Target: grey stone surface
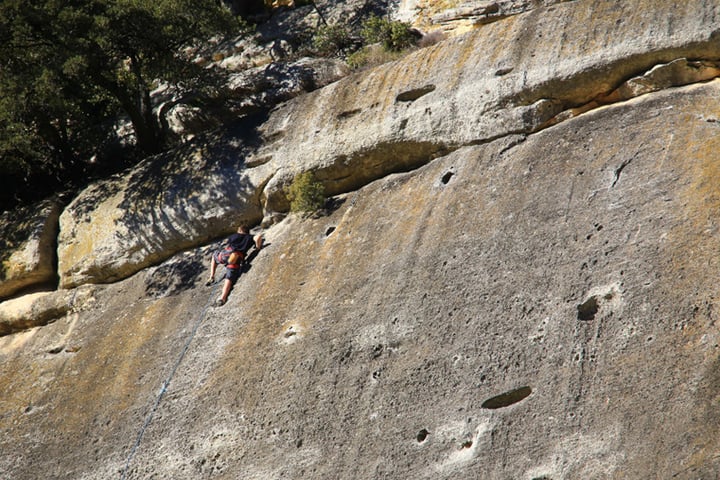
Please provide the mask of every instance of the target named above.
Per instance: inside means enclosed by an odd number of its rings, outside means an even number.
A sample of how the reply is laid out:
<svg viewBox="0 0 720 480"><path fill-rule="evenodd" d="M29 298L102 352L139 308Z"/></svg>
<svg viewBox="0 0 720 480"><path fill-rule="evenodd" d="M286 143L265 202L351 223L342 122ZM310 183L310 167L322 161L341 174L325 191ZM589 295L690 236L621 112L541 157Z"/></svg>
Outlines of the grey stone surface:
<svg viewBox="0 0 720 480"><path fill-rule="evenodd" d="M720 58L716 21L719 6L696 0L671 9L659 9L653 1L629 5L612 2L568 2L522 14L418 51L401 60L349 77L283 104L241 134L233 131L221 142L237 151L224 150L220 157L205 156L202 161L208 170L202 174L178 152L173 169L166 168L159 181L169 191L148 201L146 193L130 191L103 199L94 188L80 195L80 205L95 203L88 214L74 214L72 205L60 221L70 222L61 234L60 273L62 286L112 281L123 278L182 249L198 245L227 232L235 217L255 221L263 216L268 219L289 209L284 189L298 172L313 170L330 196L351 191L373 180L394 172L411 170L464 145L474 145L513 134L528 134L574 114L571 109L605 99L629 78L641 76L654 67L687 59L693 62ZM192 208L180 208L169 182L185 185L182 195L192 199ZM234 156L234 171L224 171L226 156ZM129 255L117 256L107 245L117 245ZM135 188L135 183L122 186L123 179L109 190ZM206 182L220 181L223 185L207 188ZM91 239L79 234L84 230L91 232ZM110 218L117 227L107 228ZM593 29L577 28L592 23Z"/></svg>
<svg viewBox="0 0 720 480"><path fill-rule="evenodd" d="M61 202L56 198L11 212L5 212L0 218L0 301L24 289L33 288L47 288L57 283L56 264L56 243L58 231L58 221L61 209Z"/></svg>
<svg viewBox="0 0 720 480"><path fill-rule="evenodd" d="M720 84L716 82L659 92L588 113L537 133L462 148L413 172L393 175L337 199L337 208L324 218L303 220L292 216L265 232L269 246L258 253L223 308L209 307L218 290L189 281L187 290L171 288L175 266L202 264L210 251L197 249L158 267L94 291L94 307L37 330L0 338L3 366L0 382L10 394L0 398L0 467L15 479L54 478L213 478L424 478L433 479L716 478L720 472L717 447L720 340L717 330L718 212L717 164ZM138 434L153 413L135 452ZM168 388L156 405L161 386Z"/></svg>
<svg viewBox="0 0 720 480"><path fill-rule="evenodd" d="M706 2L604 2L574 1L514 16L286 103L269 115L202 139L175 154L150 159L128 174L89 188L62 213L59 246L61 290L0 303L0 476L15 480L56 479L238 478L377 479L712 479L720 477L720 334L718 330L720 171L720 79L712 80L720 54L715 30L720 7ZM292 214L265 231L268 246L252 258L224 307L213 307L221 285L204 286L207 264L217 239L241 221L254 222L284 208L281 187L293 172L313 169L335 195L325 216L305 220ZM87 282L112 284L72 288Z"/></svg>
<svg viewBox="0 0 720 480"><path fill-rule="evenodd" d="M620 4L613 2L565 2L512 17L418 51L401 60L353 76L292 101L274 112L260 130L267 140L254 155L272 166L276 173L265 188L266 211L287 210L283 189L299 171L310 169L323 179L327 190L333 194L349 191L384 174L411 169L460 146L485 142L510 134L535 132L561 112L607 96L629 78L644 74L656 66L684 58L689 60L716 59L720 56L716 22L719 6L701 1L690 1L677 8L659 8L655 1Z"/></svg>
<svg viewBox="0 0 720 480"><path fill-rule="evenodd" d="M574 0L451 0L447 1L425 0L390 0L391 11L394 18L410 23L424 31L442 30L449 35L457 35L481 28L485 25L537 9L540 15L552 10L553 5L576 1ZM649 2L636 2L635 5L646 6ZM664 4L657 4L657 8L662 8Z"/></svg>
<svg viewBox="0 0 720 480"><path fill-rule="evenodd" d="M57 320L62 319L71 312L79 311L92 305L94 286L88 285L74 289L39 292L24 295L0 303L0 336L4 336L34 328L44 326Z"/></svg>
<svg viewBox="0 0 720 480"><path fill-rule="evenodd" d="M310 92L334 82L348 75L350 71L349 67L342 61L335 59L304 58L288 63L272 63L231 75L228 86L238 101L237 109L268 108L295 97L301 94Z"/></svg>
<svg viewBox="0 0 720 480"><path fill-rule="evenodd" d="M232 144L232 136L226 131L221 144L214 136L206 136L181 149L145 160L128 174L94 184L79 195L61 214L58 252L60 287L69 288L86 283L106 283L124 278L169 257L173 254L234 231L240 223L256 224L262 217L256 179L243 166L243 158ZM247 121L236 126L246 138Z"/></svg>

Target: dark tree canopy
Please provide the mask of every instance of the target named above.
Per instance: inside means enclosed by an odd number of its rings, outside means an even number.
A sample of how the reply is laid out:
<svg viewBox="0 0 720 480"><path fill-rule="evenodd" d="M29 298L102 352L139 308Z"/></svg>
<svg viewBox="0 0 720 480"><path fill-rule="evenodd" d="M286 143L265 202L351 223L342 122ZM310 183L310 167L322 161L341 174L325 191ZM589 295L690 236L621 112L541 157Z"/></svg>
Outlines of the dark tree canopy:
<svg viewBox="0 0 720 480"><path fill-rule="evenodd" d="M97 151L98 146L112 137L114 121L124 113L132 124L138 149L142 155L157 153L164 147L164 132L150 101L150 91L161 81L187 91L196 90L208 85L210 71L193 61L191 48L215 35L239 32L241 26L219 0L37 0L33 1L3 0L0 4L0 206L7 205L14 197L31 198L35 196L29 189L47 187L54 182L61 183L77 172L78 167Z"/></svg>

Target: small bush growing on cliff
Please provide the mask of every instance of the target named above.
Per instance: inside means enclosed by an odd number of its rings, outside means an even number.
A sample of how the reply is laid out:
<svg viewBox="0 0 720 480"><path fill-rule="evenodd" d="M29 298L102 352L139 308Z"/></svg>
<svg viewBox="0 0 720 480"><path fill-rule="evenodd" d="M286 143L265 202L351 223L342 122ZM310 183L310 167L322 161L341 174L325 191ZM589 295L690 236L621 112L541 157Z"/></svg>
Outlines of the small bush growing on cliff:
<svg viewBox="0 0 720 480"><path fill-rule="evenodd" d="M319 28L313 37L312 42L313 48L317 54L325 56L332 56L346 53L354 46L354 42L349 30L343 25L326 25Z"/></svg>
<svg viewBox="0 0 720 480"><path fill-rule="evenodd" d="M311 172L304 172L295 176L290 186L285 189L287 195L290 202L290 208L291 212L302 212L307 213L316 211L322 208L325 202L325 193L323 184L316 179L315 175Z"/></svg>
<svg viewBox="0 0 720 480"><path fill-rule="evenodd" d="M356 69L363 67L374 66L398 59L408 50L416 46L417 38L409 23L391 20L372 15L361 23L358 31L348 24L325 25L317 29L312 39L312 50L316 55L345 57L349 66Z"/></svg>
<svg viewBox="0 0 720 480"><path fill-rule="evenodd" d="M356 69L378 65L399 59L416 45L416 37L408 23L397 21L393 21L375 16L371 16L362 23L360 33L363 39L364 47L347 56L347 62L350 67Z"/></svg>
<svg viewBox="0 0 720 480"><path fill-rule="evenodd" d="M411 30L411 25L405 22L393 21L372 15L362 23L361 34L366 44L381 43L384 49L390 51L402 51L415 45L415 37Z"/></svg>

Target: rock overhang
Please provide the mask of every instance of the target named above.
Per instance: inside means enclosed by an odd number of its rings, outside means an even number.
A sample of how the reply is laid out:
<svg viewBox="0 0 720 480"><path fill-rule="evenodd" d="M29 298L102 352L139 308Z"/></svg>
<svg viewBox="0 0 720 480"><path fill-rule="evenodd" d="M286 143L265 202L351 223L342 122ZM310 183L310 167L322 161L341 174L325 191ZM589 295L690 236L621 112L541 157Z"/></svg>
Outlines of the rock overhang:
<svg viewBox="0 0 720 480"><path fill-rule="evenodd" d="M222 177L235 179L209 188L232 200L219 209L220 198L197 194L205 187L203 180L190 182L194 191L177 201L165 192L156 194L153 208L145 208L141 195L131 193L123 203L135 212L132 226L117 218L117 229L129 233L111 241L137 253L137 261L108 267L114 260L96 244L66 236L60 245L61 281L62 286L112 281L126 276L181 250L227 233L231 227L217 216L207 219L203 212L218 211L220 216L254 221L288 209L284 188L299 171L317 171L331 194L343 193L385 175L414 168L463 145L486 142L506 135L531 133L553 122L563 113L610 93L627 79L651 69L657 64L682 58L719 60L720 50L713 20L717 7L698 0L685 3L671 14L646 2L630 6L605 3L568 2L516 16L416 52L403 59L349 77L276 107L254 130L261 142L253 148L242 147L232 174L222 173ZM83 243L91 255L78 257L64 254L72 243ZM189 163L170 174L179 177L194 176ZM173 211L192 195L198 207ZM65 214L65 232L77 229ZM97 204L98 212L109 207L104 199ZM576 26L593 23L591 33ZM103 213L86 227L108 216ZM216 159L205 158L208 167Z"/></svg>

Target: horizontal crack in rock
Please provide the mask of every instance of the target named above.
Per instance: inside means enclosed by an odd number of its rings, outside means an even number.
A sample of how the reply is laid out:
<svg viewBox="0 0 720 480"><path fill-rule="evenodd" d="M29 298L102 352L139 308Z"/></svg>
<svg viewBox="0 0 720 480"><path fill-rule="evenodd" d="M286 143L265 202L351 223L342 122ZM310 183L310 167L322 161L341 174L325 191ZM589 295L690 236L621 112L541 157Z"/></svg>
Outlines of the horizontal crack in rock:
<svg viewBox="0 0 720 480"><path fill-rule="evenodd" d="M710 81L720 76L720 63L707 61L680 58L667 63L658 64L649 69L622 82L608 93L602 93L590 101L579 105L573 105L569 102L565 102L564 110L537 127L534 132L539 131L593 110L603 106L623 102L650 93L654 93L665 89Z"/></svg>
<svg viewBox="0 0 720 480"><path fill-rule="evenodd" d="M526 135L535 133L605 105L629 100L638 96L663 90L669 88L704 82L720 77L720 65L715 62L679 58L670 62L656 65L640 74L633 75L608 93L603 93L588 103L572 106L572 101L549 98L541 98L526 105L532 108L524 114L527 128L507 132L487 138L455 145L429 146L425 145L418 149L415 142L381 145L356 156L355 160L360 157L372 158L379 155L388 158L390 154L397 155L396 147L403 151L414 150L412 159L405 159L402 166L389 168L371 174L367 172L361 179L345 168L341 174L336 165L318 172L329 193L333 195L352 191L389 174L416 169L441 156L446 155L462 147L488 144L497 140L514 136L521 136L523 141ZM400 101L412 101L434 90L433 84L424 87L401 93L396 99ZM344 160L343 165L355 165L356 161ZM367 159L359 162L367 166ZM521 142L515 142L509 148Z"/></svg>

